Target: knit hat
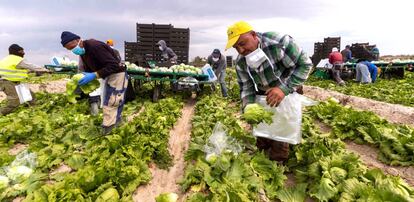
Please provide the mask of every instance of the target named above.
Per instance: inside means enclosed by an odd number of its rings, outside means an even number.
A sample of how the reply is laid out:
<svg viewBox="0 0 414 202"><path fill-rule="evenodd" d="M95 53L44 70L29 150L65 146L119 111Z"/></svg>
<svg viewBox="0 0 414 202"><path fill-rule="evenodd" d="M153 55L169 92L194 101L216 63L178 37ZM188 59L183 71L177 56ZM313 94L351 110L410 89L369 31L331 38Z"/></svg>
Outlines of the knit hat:
<svg viewBox="0 0 414 202"><path fill-rule="evenodd" d="M21 55L18 53L21 49L22 50L24 49L17 44L12 44L11 46L10 44L8 51L9 49L9 54L17 55Z"/></svg>
<svg viewBox="0 0 414 202"><path fill-rule="evenodd" d="M80 39L80 36L77 35L73 33L68 31L64 31L63 33L62 31L61 38L61 42L62 46L64 46L71 41L76 39Z"/></svg>
<svg viewBox="0 0 414 202"><path fill-rule="evenodd" d="M220 57L221 54L219 49L214 49L212 53L213 57L217 57L215 58Z"/></svg>

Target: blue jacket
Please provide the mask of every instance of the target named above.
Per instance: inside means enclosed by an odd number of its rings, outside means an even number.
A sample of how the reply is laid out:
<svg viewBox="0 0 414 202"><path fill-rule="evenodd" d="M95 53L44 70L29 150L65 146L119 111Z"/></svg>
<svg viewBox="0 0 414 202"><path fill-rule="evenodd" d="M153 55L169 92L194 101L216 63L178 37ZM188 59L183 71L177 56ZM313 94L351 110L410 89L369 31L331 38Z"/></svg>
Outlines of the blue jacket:
<svg viewBox="0 0 414 202"><path fill-rule="evenodd" d="M371 76L372 82L375 82L377 76L378 70L376 65L370 62L366 61L362 62L362 63L367 66Z"/></svg>

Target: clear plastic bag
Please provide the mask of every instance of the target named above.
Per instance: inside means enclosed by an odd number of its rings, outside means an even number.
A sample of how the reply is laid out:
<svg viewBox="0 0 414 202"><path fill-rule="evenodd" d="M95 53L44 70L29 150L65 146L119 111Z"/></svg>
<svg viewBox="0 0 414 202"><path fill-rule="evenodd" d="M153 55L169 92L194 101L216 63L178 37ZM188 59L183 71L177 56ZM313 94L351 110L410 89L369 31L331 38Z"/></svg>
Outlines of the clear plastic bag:
<svg viewBox="0 0 414 202"><path fill-rule="evenodd" d="M26 151L23 151L17 155L15 159L9 166L5 167L6 174L8 178L14 182L18 183L23 181L29 177L33 172L37 164L36 163L36 157L37 157L35 153L30 153Z"/></svg>
<svg viewBox="0 0 414 202"><path fill-rule="evenodd" d="M16 92L17 92L20 103L21 104L32 101L32 99L33 99L29 88L27 84L20 84L15 86Z"/></svg>
<svg viewBox="0 0 414 202"><path fill-rule="evenodd" d="M227 136L226 132L223 125L219 122L217 122L213 130L213 132L209 139L208 143L204 146L204 150L206 154L206 159L208 159L212 156L219 155L223 152L234 152L232 153L237 154L242 151L242 147L234 138Z"/></svg>
<svg viewBox="0 0 414 202"><path fill-rule="evenodd" d="M301 134L302 112L302 107L315 105L317 102L295 92L286 96L279 105L278 107L270 107L266 102L266 96L256 96L256 103L262 105L265 109L273 112L274 114L272 118L274 122L271 124L261 123L253 129L253 135L258 137L262 137L278 141L285 142L292 144L296 144L300 143L302 138Z"/></svg>

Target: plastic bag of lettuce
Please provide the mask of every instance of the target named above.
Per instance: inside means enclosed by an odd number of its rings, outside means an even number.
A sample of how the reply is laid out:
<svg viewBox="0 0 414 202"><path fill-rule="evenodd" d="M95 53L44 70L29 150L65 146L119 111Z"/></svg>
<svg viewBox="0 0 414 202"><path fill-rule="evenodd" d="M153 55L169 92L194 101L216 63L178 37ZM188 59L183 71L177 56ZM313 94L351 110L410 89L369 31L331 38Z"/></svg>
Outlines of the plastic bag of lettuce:
<svg viewBox="0 0 414 202"><path fill-rule="evenodd" d="M84 77L84 74L80 73L78 74L76 74L67 82L66 87L66 92L67 98L70 103L77 103L76 98L80 97L80 95L75 92L78 86L78 81ZM99 81L95 79L87 84L79 87L83 93L88 94L100 87L100 85Z"/></svg>

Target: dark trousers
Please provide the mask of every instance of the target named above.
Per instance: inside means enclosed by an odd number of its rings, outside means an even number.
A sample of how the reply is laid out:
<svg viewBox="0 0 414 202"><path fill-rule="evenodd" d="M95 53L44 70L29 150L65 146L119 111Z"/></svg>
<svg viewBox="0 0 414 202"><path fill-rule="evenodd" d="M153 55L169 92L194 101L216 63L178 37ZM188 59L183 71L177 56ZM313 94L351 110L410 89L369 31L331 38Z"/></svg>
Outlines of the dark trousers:
<svg viewBox="0 0 414 202"><path fill-rule="evenodd" d="M0 109L0 115L6 115L13 112L20 104L19 98L15 88L15 86L20 84L19 82L15 82L6 80L4 79L0 79L0 91L2 91L6 94L7 98L7 104L1 108ZM34 104L35 100L34 94L31 90L30 92L32 96L32 101L29 102L29 104Z"/></svg>
<svg viewBox="0 0 414 202"><path fill-rule="evenodd" d="M288 159L289 153L289 144L284 142L277 141L265 138L259 137L257 137L256 145L260 151L261 150L268 154L269 158L270 159L276 161L285 161ZM296 90L297 93L303 95L303 86L298 86ZM259 95L264 95L264 92L258 92Z"/></svg>

